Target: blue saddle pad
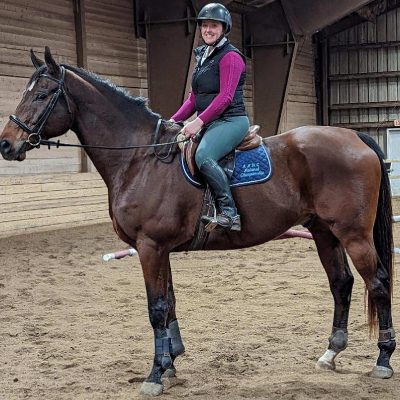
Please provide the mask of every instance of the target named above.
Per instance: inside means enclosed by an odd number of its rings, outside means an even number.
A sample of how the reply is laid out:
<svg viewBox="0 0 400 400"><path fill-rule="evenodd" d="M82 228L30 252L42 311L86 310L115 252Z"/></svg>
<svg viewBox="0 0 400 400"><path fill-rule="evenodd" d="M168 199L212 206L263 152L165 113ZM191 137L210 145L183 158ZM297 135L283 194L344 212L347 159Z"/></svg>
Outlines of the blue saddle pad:
<svg viewBox="0 0 400 400"><path fill-rule="evenodd" d="M236 187L248 185L265 182L272 177L272 164L268 150L264 145L261 145L256 148L245 151L235 151L234 169L231 178L228 174L228 179L230 179L230 187ZM199 180L190 173L183 155L181 153L180 158L181 167L184 175L189 182L195 186L202 187L203 185Z"/></svg>

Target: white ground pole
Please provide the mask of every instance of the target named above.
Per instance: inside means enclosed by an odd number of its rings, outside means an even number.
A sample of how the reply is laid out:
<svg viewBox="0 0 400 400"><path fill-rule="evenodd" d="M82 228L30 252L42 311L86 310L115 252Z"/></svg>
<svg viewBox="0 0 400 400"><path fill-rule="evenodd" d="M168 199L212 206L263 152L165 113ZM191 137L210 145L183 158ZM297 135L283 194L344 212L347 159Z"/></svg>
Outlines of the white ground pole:
<svg viewBox="0 0 400 400"><path fill-rule="evenodd" d="M393 216L393 222L396 223L396 222L400 222L400 215L396 216ZM394 247L394 253L399 254L400 254L400 248L396 247Z"/></svg>
<svg viewBox="0 0 400 400"><path fill-rule="evenodd" d="M391 184L391 186L394 185L394 187L398 187L397 186L396 182L399 182L398 178L399 178L397 170L397 168L394 168L393 164L399 165L397 164L400 163L400 159L390 159L390 155L389 154L389 159L384 160L387 165L388 169L389 176ZM396 215L398 216L393 216L393 223L400 222L400 215ZM398 247L394 247L393 252L396 254L400 254L400 248ZM392 189L392 195L394 194L393 191L393 186ZM388 148L390 147L388 144Z"/></svg>

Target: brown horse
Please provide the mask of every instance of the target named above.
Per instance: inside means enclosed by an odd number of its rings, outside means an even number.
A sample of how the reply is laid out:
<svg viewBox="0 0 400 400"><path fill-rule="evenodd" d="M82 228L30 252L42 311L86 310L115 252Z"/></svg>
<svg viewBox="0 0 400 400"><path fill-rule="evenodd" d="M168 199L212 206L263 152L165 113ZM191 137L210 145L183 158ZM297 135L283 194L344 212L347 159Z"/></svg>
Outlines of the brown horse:
<svg viewBox="0 0 400 400"><path fill-rule="evenodd" d="M181 128L164 120L158 125L159 116L148 109L143 99L131 97L121 89L82 69L56 63L47 47L43 63L32 53L32 60L36 69L16 110L16 116L11 116L0 138L0 148L4 159L23 161L27 151L37 146L42 137L47 139L61 135L71 128L75 132L108 187L110 216L118 236L124 241L137 249L143 270L148 300L149 318L154 331L155 353L152 371L141 387L142 394L157 395L163 393L162 376L175 374L174 359L184 351L175 311L175 300L169 256L171 252L187 251L193 238L202 202L203 191L189 184L181 173L175 146L167 157L168 145L157 149L151 146L155 130L159 125L159 142L172 142ZM335 369L334 359L347 345L347 329L353 279L346 257L346 251L365 282L368 296L370 330L379 324L379 357L370 375L389 379L393 373L389 360L395 348L395 337L391 314L392 274L392 216L390 190L382 152L371 138L347 129L314 126L300 128L264 140L272 156L275 173L269 182L234 189L234 195L243 221L242 232L215 230L210 234L205 250L244 248L272 240L294 225L303 224L312 232L322 264L327 274L334 300L333 325L328 348L317 364L318 368ZM171 163L160 162L160 150ZM118 147L108 151L95 146Z"/></svg>

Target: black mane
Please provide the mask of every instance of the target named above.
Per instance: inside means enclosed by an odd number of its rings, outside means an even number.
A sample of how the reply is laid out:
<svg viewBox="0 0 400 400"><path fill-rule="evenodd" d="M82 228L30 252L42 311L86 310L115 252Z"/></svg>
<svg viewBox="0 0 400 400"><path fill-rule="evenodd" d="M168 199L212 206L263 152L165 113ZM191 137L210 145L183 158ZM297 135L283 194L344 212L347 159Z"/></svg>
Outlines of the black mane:
<svg viewBox="0 0 400 400"><path fill-rule="evenodd" d="M148 99L144 97L135 97L130 94L127 90L115 84L109 80L104 79L95 73L81 68L62 64L68 70L70 70L83 78L91 83L97 87L99 86L110 91L117 96L123 103L140 108L147 113L155 117L160 118L159 114L153 112L148 106Z"/></svg>

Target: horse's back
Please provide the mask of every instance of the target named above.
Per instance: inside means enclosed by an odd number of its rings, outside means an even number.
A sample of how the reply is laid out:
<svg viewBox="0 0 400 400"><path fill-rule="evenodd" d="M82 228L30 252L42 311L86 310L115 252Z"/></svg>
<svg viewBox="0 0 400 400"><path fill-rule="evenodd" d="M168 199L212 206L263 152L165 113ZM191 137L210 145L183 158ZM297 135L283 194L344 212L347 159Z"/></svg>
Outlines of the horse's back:
<svg viewBox="0 0 400 400"><path fill-rule="evenodd" d="M349 178L354 177L367 175L372 172L377 173L380 177L380 164L376 153L359 138L358 133L352 130L343 128L324 126L303 126L274 137L280 142L280 147L285 152L288 159L288 164L290 169L291 163L302 163L291 168L293 173L301 173L301 171L305 171L311 174L310 178L321 176L321 174L328 175L332 181L339 179L339 183L347 179L341 174L346 173Z"/></svg>

